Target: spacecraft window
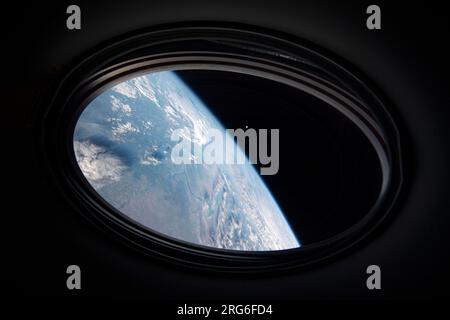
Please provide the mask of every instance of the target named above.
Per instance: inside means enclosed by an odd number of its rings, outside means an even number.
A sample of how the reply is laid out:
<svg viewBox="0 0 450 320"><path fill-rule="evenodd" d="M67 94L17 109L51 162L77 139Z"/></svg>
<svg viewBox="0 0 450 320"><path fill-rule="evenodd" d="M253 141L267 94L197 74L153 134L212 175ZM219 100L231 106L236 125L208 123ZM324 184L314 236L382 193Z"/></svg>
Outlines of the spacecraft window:
<svg viewBox="0 0 450 320"><path fill-rule="evenodd" d="M92 189L119 214L147 229L178 240L219 249L250 251L268 251L300 248L302 244L309 245L340 233L362 219L378 197L382 184L382 169L376 151L361 130L341 113L320 100L292 87L261 77L244 73L210 70L187 69L178 71L172 70L146 73L126 79L105 90L89 102L78 117L73 136L74 154L79 168ZM290 197L294 197L299 202L290 204ZM271 160L262 166L261 158Z"/></svg>
<svg viewBox="0 0 450 320"><path fill-rule="evenodd" d="M139 251L167 260L195 267L246 272L305 266L331 256L356 243L377 228L391 210L399 191L402 179L399 136L397 127L384 101L373 87L339 63L306 45L262 32L235 28L207 27L174 28L146 32L122 40L88 57L64 80L45 114L43 142L48 161L63 191L84 216Z"/></svg>

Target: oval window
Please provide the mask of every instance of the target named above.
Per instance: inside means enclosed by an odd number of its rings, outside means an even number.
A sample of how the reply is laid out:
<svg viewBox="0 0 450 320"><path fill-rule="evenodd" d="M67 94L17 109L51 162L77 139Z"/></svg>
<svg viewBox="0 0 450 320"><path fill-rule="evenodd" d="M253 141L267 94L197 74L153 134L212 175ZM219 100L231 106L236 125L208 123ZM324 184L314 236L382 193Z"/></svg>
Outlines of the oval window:
<svg viewBox="0 0 450 320"><path fill-rule="evenodd" d="M193 266L236 271L262 270L304 266L334 255L358 242L377 228L391 210L401 186L400 146L397 127L383 102L373 90L341 65L309 48L277 36L234 28L208 27L192 27L156 30L123 40L89 57L64 80L44 116L43 135L46 158L66 195L94 223L112 232L132 246L152 255Z"/></svg>
<svg viewBox="0 0 450 320"><path fill-rule="evenodd" d="M300 242L290 227L277 203L245 155L242 149L236 145L232 135L210 111L208 107L186 84L175 72L166 71L147 74L119 83L90 102L78 119L74 133L74 151L80 169L91 185L101 196L117 210L137 223L168 236L200 245L236 250L261 251L290 249L300 247ZM243 138L248 138L248 145L253 148L259 142L248 135L254 130L233 130Z"/></svg>

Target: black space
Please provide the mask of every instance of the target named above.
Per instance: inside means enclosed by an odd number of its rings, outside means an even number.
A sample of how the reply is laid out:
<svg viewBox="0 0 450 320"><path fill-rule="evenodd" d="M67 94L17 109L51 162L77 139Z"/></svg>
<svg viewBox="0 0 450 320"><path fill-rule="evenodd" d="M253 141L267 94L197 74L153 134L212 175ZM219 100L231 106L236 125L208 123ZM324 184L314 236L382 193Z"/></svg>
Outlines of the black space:
<svg viewBox="0 0 450 320"><path fill-rule="evenodd" d="M206 104L226 128L279 129L280 133L280 162L278 174L262 176L275 197L301 243L305 245L324 240L344 231L365 216L375 201L380 187L380 168L375 153L370 144L356 127L340 113L330 106L311 95L277 82L259 77L232 72L205 70L176 71L182 78Z"/></svg>
<svg viewBox="0 0 450 320"><path fill-rule="evenodd" d="M1 85L3 129L5 133L2 149L3 160L7 163L2 174L4 194L2 227L6 250L2 256L2 265L6 267L2 288L7 299L18 297L19 307L15 311L29 308L22 297L45 298L47 303L55 298L137 298L150 300L144 306L153 312L159 305L164 318L171 318L175 309L156 301L169 299L178 305L190 301L214 301L218 304L230 301L242 303L248 301L274 303L279 300L352 299L356 300L405 299L448 299L450 280L450 214L449 89L448 10L442 1L415 3L408 1L376 1L382 9L382 30L370 31L365 28L366 10L371 1L341 1L307 0L294 2L281 0L251 1L170 0L158 1L76 1L82 9L82 30L74 32L65 28L67 1L9 2L2 3L2 70ZM196 272L164 263L133 251L91 226L55 188L41 160L36 138L36 110L45 97L49 96L74 64L106 42L127 33L157 25L181 21L204 21L241 23L275 30L300 38L349 63L367 77L390 100L390 109L401 126L405 171L405 189L392 217L369 241L333 260L308 270L278 275L251 277ZM66 267L77 263L82 269L82 291L69 291L66 287ZM378 264L382 271L382 290L366 290L366 267L371 264ZM268 182L285 210L307 202L295 199L281 200L283 194L292 194L293 190ZM220 116L228 127L256 126L249 121L254 118L239 112L233 117ZM306 305L295 302L293 310L297 316ZM279 178L283 174L289 157L284 153ZM310 207L329 206L324 198ZM378 307L370 304L364 311L364 316ZM409 303L402 308L402 313L411 307ZM71 302L71 311L80 305ZM277 310L282 313L282 305Z"/></svg>

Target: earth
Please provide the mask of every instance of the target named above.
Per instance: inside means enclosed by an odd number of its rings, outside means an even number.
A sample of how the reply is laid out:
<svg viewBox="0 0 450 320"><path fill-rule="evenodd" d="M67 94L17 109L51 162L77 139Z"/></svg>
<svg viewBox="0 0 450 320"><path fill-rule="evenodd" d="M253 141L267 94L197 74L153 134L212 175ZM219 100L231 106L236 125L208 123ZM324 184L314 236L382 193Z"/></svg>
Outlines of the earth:
<svg viewBox="0 0 450 320"><path fill-rule="evenodd" d="M187 130L192 144L203 145L208 142L207 136L208 130L215 129L226 130L200 99L174 71L162 71L139 76L122 82L104 91L90 102L80 115L74 131L73 146L78 165L88 182L99 195L129 219L153 231L175 239L200 245L231 250L262 251L281 250L300 247L300 242L295 236L282 211L256 170L248 161L244 164L175 164L171 158L171 151L176 143L170 139L174 129Z"/></svg>

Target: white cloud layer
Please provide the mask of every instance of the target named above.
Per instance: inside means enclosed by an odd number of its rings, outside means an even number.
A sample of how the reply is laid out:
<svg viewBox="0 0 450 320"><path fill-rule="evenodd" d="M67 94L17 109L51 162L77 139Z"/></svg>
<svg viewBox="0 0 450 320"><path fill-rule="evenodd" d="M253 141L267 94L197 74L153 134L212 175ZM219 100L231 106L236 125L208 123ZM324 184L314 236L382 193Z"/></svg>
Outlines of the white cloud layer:
<svg viewBox="0 0 450 320"><path fill-rule="evenodd" d="M130 106L129 105L124 103L119 99L112 95L111 94L110 98L112 110L116 112L121 112L125 114L130 114L132 110Z"/></svg>
<svg viewBox="0 0 450 320"><path fill-rule="evenodd" d="M75 154L78 164L84 175L95 189L98 189L110 183L119 181L127 167L120 158L106 150L102 147L87 141L82 142L78 141L74 141L74 148Z"/></svg>

